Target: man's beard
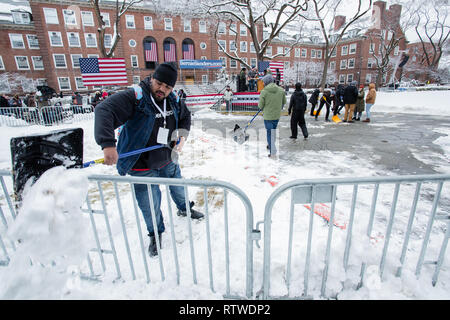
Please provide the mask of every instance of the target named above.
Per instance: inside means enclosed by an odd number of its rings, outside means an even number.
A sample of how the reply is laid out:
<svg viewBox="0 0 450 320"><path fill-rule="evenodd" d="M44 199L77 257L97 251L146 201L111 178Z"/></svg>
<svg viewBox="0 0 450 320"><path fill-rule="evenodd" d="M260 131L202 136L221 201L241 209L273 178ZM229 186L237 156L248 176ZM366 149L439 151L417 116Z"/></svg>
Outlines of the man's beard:
<svg viewBox="0 0 450 320"><path fill-rule="evenodd" d="M152 96L153 96L155 100L159 101L163 101L166 97L164 93L165 92L159 91L160 90L154 91L152 89ZM158 95L159 93L159 97Z"/></svg>

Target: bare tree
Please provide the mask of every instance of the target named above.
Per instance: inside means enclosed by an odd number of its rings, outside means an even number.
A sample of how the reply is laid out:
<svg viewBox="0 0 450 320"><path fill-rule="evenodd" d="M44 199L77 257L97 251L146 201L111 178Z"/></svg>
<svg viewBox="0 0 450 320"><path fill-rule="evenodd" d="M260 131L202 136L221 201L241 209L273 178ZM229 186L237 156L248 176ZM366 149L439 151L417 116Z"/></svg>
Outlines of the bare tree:
<svg viewBox="0 0 450 320"><path fill-rule="evenodd" d="M337 13L344 3L344 0L310 0L312 4L311 10L305 14L301 14L301 16L308 21L312 21L318 23L325 43L325 49L323 71L320 83L320 87L322 90L325 86L327 79L328 68L332 53L336 48L349 28L353 24L370 11L372 4L372 0L368 1L367 7L363 6L363 0L359 0L355 3L356 11L349 21L344 22L340 29L335 34L334 29L334 24Z"/></svg>
<svg viewBox="0 0 450 320"><path fill-rule="evenodd" d="M91 4L94 9L98 27L99 43L99 48L103 57L112 57L115 50L121 38L120 29L121 16L134 5L136 5L144 0L132 0L128 1L124 0L121 1L117 0L115 2L115 9L113 29L113 34L111 42L111 48L106 48L104 36L105 36L106 26L105 22L101 14L100 7L100 0L90 0Z"/></svg>
<svg viewBox="0 0 450 320"><path fill-rule="evenodd" d="M271 43L289 23L291 23L297 19L300 12L307 10L309 0L261 0L257 1L249 0L219 0L215 1L204 1L204 7L207 14L217 15L218 21L227 21L228 25L230 26L237 22L244 25L251 37L256 53L257 61L270 60L284 54L267 55L266 52ZM249 67L248 63L239 56L238 51L228 50L220 45L218 37L218 26L215 32L215 38L219 46L226 56L236 60ZM257 25L268 30L267 37L261 37L261 32L258 34ZM235 44L237 42L239 32L240 31L236 30ZM291 43L291 49L294 47L295 43Z"/></svg>
<svg viewBox="0 0 450 320"><path fill-rule="evenodd" d="M436 71L438 68L440 60L444 51L444 48L448 41L450 33L450 27L448 18L449 14L449 8L447 1L437 0L432 0L422 3L417 9L415 14L416 20L415 29L416 33L419 38L422 45L423 51L422 63L432 72Z"/></svg>

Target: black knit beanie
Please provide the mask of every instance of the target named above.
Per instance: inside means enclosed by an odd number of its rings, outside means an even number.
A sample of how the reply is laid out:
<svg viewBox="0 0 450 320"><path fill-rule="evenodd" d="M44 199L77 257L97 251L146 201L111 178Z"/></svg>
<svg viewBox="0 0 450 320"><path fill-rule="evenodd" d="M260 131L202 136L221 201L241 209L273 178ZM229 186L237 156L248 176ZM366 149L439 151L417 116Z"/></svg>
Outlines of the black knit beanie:
<svg viewBox="0 0 450 320"><path fill-rule="evenodd" d="M171 64L167 63L163 63L158 66L153 74L153 78L158 80L170 86L174 87L177 80L177 71L175 67Z"/></svg>

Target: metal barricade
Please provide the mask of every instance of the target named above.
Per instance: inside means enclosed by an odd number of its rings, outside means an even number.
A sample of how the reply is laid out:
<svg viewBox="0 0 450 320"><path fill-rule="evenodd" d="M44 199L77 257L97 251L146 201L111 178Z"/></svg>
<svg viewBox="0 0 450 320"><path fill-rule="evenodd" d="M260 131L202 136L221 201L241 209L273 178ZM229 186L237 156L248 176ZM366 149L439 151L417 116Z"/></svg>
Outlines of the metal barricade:
<svg viewBox="0 0 450 320"><path fill-rule="evenodd" d="M9 225L13 222L16 217L14 203L8 190L7 183L5 180L5 178L10 181L12 187L12 176L11 172L4 170L0 170L0 181L2 192L0 199L0 221L1 219L0 228L0 266L4 266L9 264L10 258L10 253L16 249L14 242L5 240L3 237L7 230Z"/></svg>
<svg viewBox="0 0 450 320"><path fill-rule="evenodd" d="M436 285L450 235L449 175L436 175L335 179L296 180L279 187L269 198L265 206L264 229L264 256L262 297L266 299L273 298L308 298L320 296L327 298L339 294L344 282L347 287L353 285L355 290L375 280L382 281L387 277L399 277L407 268L409 273L419 277L425 264L435 268L426 268L433 285ZM288 226L287 229L277 226L277 230L283 230L282 234L273 234L277 241L272 243L271 233L275 223ZM275 270L284 270L282 278L271 279L271 264L275 264ZM290 191L290 201L283 201L283 204L275 206L277 199L287 200L286 191ZM327 285L330 278L334 279L333 288L328 290ZM431 261L425 259L427 251L429 256L433 255ZM283 210L290 213L288 217L282 214ZM271 215L275 207L277 212L276 216Z"/></svg>
<svg viewBox="0 0 450 320"><path fill-rule="evenodd" d="M112 255L116 278L128 278L123 276L125 261L128 261L128 269L132 279L136 279L139 274L145 274L146 282L157 281L155 273L150 273L159 269L159 276L161 281L169 277L178 284L186 280L188 267L192 276L192 282L196 285L200 282L214 292L220 287L218 291L228 298L251 298L253 294L253 241L258 239L259 233L253 231L253 215L251 203L243 191L231 184L219 181L109 176L93 175L88 178L96 186L89 190L84 211L89 213L93 229L96 246L88 255L89 278L96 278L108 272L106 259ZM157 257L149 258L143 235L142 214L138 208L134 184L146 184L150 204L154 202L151 191L151 185L165 186L166 190L162 190L161 209L169 219L168 227L171 231L164 233L163 243L168 243L164 239L170 237L170 245L172 249L172 256L169 255L170 250L162 250L157 236L158 252ZM183 186L186 198L186 208L189 208L189 191L195 188L198 202L203 203L204 222L194 224L189 218L173 216L169 186ZM230 194L234 194L243 206L242 211L233 213L232 219L228 210ZM217 216L217 210L212 210L214 201L209 198L222 194L219 201L220 212L223 206L223 216ZM245 249L245 260L232 265L231 259L237 255L232 252L244 252ZM224 221L224 230L219 230L215 225L220 225L217 221ZM151 209L152 220L156 221L153 205L150 205ZM241 228L238 224L244 220L242 215L245 211L245 223ZM238 273L242 273L242 283L236 280ZM202 229L204 226L206 230L194 234L193 229ZM136 264L137 256L141 256L142 264ZM102 274L95 273L94 268L101 268ZM240 236L244 237L241 241L232 241ZM241 250L234 248L240 245L246 246ZM166 264L173 272L167 273ZM200 277L196 275L200 272L205 275ZM104 220L101 228L99 219ZM241 292L234 287L245 289ZM218 252L225 252L222 257ZM187 217L191 216L188 210ZM163 201L164 196L167 201Z"/></svg>

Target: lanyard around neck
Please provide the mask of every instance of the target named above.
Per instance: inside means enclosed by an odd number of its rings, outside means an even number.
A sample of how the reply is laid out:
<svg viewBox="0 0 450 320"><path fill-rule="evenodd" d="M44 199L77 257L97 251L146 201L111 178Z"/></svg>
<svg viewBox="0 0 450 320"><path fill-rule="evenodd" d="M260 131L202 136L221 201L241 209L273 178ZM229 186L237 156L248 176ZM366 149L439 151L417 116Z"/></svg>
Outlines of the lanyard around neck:
<svg viewBox="0 0 450 320"><path fill-rule="evenodd" d="M161 110L161 109L155 101L151 93L150 95L151 99L154 105L155 105L158 110L162 115L164 119L164 129L166 126L166 99L164 99L163 104L164 111Z"/></svg>

